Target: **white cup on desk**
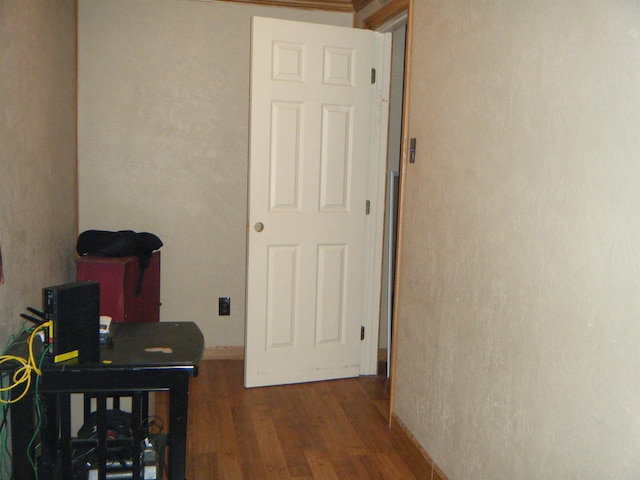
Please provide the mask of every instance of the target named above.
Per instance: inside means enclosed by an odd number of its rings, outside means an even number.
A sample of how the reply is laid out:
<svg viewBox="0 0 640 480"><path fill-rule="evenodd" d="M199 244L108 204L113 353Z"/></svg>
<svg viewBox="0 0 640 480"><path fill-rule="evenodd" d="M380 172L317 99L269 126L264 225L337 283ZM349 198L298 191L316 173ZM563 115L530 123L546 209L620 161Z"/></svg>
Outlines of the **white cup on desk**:
<svg viewBox="0 0 640 480"><path fill-rule="evenodd" d="M109 332L110 324L113 318L109 316L100 316L99 328L100 344L108 343L110 337Z"/></svg>

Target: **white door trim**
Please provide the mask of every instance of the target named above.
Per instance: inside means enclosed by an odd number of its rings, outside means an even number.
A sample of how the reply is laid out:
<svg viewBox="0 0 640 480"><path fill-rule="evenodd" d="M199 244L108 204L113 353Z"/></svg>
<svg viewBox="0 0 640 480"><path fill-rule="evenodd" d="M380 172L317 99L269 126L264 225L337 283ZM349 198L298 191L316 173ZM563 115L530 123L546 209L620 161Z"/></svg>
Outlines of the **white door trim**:
<svg viewBox="0 0 640 480"><path fill-rule="evenodd" d="M377 371L377 364L379 344L379 328L382 281L382 269L386 181L389 110L389 97L391 77L391 62L392 36L390 32L378 36L377 47L378 51L376 73L375 103L375 111L376 117L372 134L373 141L370 154L372 165L369 185L370 191L370 206L367 237L369 242L366 248L367 263L365 285L365 316L363 323L365 334L361 351L360 375L375 375Z"/></svg>

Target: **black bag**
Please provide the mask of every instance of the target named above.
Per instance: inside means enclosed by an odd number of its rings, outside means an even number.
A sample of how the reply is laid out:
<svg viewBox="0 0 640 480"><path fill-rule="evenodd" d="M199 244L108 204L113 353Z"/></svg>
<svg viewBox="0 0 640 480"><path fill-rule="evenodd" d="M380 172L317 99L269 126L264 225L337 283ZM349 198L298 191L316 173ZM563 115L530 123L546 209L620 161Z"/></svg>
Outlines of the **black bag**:
<svg viewBox="0 0 640 480"><path fill-rule="evenodd" d="M139 296L141 289L144 272L148 266L153 252L163 246L162 242L156 235L146 232L141 232L137 233L131 230L116 231L88 230L81 233L78 238L76 248L77 253L82 256L87 255L93 255L109 257L116 257L137 256L139 263L139 273L136 287L135 296Z"/></svg>

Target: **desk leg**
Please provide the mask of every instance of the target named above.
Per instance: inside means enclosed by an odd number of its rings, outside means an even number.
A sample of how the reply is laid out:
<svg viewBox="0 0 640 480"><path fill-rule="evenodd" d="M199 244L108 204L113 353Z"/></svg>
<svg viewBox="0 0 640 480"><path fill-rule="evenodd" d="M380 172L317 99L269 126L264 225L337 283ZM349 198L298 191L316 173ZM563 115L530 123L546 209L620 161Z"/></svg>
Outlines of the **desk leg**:
<svg viewBox="0 0 640 480"><path fill-rule="evenodd" d="M59 437L61 441L59 455L59 466L62 478L72 478L71 442L71 398L70 394L59 394L58 397L59 419Z"/></svg>
<svg viewBox="0 0 640 480"><path fill-rule="evenodd" d="M58 421L58 412L57 395L53 394L45 394L41 396L43 408L41 434L42 452L39 460L38 469L38 478L41 480L49 480L54 478L54 469L57 459Z"/></svg>
<svg viewBox="0 0 640 480"><path fill-rule="evenodd" d="M142 418L141 414L142 408L142 392L133 392L131 399L132 404L131 411L132 450L132 479L137 480L141 479L141 464L140 460L141 452L141 444L144 439L142 429Z"/></svg>
<svg viewBox="0 0 640 480"><path fill-rule="evenodd" d="M34 407L33 403L34 399L33 390L32 389L18 402L11 404L10 409L12 457L12 469L13 475L16 480L31 480L35 479L35 474L29 461L27 453L29 449L29 444L35 431L34 424ZM11 393L13 398L13 390Z"/></svg>
<svg viewBox="0 0 640 480"><path fill-rule="evenodd" d="M185 375L180 377L180 382L176 384L170 389L169 408L169 467L169 478L172 480L185 480L186 458L187 428L189 377Z"/></svg>
<svg viewBox="0 0 640 480"><path fill-rule="evenodd" d="M107 460L107 395L103 393L96 394L96 431L98 439L97 453L98 467L98 476L99 480L106 480L107 476L106 468Z"/></svg>

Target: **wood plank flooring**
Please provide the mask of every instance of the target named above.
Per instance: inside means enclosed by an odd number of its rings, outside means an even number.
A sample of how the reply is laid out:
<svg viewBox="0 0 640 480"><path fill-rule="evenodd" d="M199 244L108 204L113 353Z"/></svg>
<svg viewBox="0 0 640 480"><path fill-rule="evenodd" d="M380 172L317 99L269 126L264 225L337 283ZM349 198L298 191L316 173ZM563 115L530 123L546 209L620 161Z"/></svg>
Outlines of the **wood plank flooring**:
<svg viewBox="0 0 640 480"><path fill-rule="evenodd" d="M186 475L189 480L219 479L242 480L330 480L373 479L390 480L437 480L441 478L415 446L396 430L388 428L388 381L383 377L369 377L294 385L249 389L243 388L243 362L238 360L206 360L201 363L198 376L191 381L187 448L188 454ZM166 416L166 395L157 395L155 411Z"/></svg>

